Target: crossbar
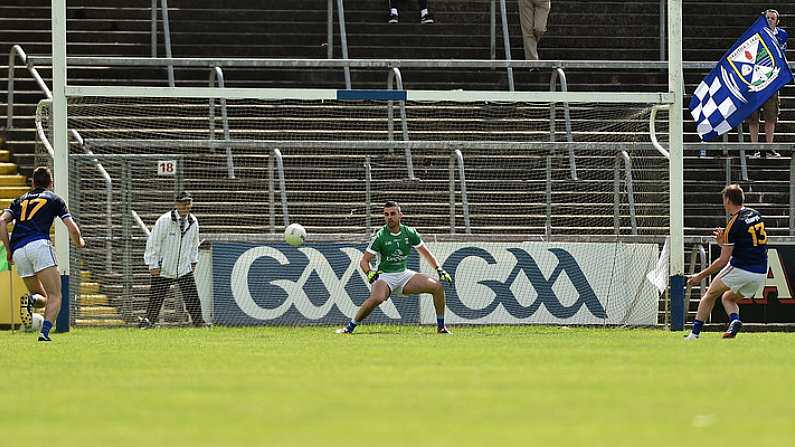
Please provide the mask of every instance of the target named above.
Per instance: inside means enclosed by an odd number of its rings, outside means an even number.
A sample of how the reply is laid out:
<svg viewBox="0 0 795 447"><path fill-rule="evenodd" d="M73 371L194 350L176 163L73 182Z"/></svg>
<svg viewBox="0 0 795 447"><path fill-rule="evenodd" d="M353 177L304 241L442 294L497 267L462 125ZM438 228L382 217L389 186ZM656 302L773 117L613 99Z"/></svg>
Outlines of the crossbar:
<svg viewBox="0 0 795 447"><path fill-rule="evenodd" d="M544 103L557 102L582 103L643 104L671 104L674 99L671 93L663 92L547 92L507 91L421 90L406 90L406 101L461 102L539 102ZM68 86L65 93L69 97L147 97L192 98L258 99L265 100L338 100L339 89L304 89L258 88L160 87L146 87Z"/></svg>
<svg viewBox="0 0 795 447"><path fill-rule="evenodd" d="M393 149L397 146L407 146L413 149L464 149L469 148L503 150L526 150L535 151L566 150L570 147L580 150L620 151L629 149L627 148L648 150L653 149L651 143L642 143L630 142L623 143L607 142L506 142L464 141L432 141L418 140L401 142L397 141L371 140L349 141L320 140L308 141L265 140L231 140L223 143L235 148L260 148L268 150L274 147L284 148L316 148L339 149L381 149L386 150ZM112 146L174 148L179 148L188 146L196 148L209 148L219 143L217 141L207 140L176 139L168 140L146 139L109 139L94 138L86 140L86 144L97 146Z"/></svg>

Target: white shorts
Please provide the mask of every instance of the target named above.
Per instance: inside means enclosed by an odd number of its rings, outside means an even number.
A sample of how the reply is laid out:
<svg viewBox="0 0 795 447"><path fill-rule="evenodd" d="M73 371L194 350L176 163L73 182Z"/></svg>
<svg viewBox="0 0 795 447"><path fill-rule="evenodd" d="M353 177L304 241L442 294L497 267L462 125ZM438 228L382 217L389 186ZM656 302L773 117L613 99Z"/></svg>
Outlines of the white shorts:
<svg viewBox="0 0 795 447"><path fill-rule="evenodd" d="M753 273L733 266L729 264L724 267L718 274L716 278L720 279L733 293L742 295L745 298L752 298L756 292L763 288L767 277L766 273Z"/></svg>
<svg viewBox="0 0 795 447"><path fill-rule="evenodd" d="M390 289L391 294L396 294L403 295L403 288L406 284L417 272L407 269L402 272L390 273L383 273L378 276L378 281L384 281Z"/></svg>
<svg viewBox="0 0 795 447"><path fill-rule="evenodd" d="M37 273L49 267L56 266L57 264L53 247L48 239L38 239L30 242L23 246L16 249L13 254L13 259L19 276L24 278L33 276Z"/></svg>

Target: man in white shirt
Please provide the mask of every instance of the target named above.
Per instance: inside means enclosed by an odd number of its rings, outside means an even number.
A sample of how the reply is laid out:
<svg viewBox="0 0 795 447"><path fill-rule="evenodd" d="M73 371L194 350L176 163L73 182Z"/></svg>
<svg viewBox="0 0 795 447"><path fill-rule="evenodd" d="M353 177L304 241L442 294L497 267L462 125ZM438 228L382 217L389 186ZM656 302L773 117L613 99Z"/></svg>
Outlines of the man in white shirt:
<svg viewBox="0 0 795 447"><path fill-rule="evenodd" d="M205 326L193 273L198 262L199 226L196 217L190 213L192 206L192 198L189 193L182 191L175 197L175 209L168 211L159 217L147 241L144 260L148 267L151 277L149 300L146 317L140 320L139 328L152 328L157 321L164 299L171 285L176 282L179 287L186 308L195 326Z"/></svg>

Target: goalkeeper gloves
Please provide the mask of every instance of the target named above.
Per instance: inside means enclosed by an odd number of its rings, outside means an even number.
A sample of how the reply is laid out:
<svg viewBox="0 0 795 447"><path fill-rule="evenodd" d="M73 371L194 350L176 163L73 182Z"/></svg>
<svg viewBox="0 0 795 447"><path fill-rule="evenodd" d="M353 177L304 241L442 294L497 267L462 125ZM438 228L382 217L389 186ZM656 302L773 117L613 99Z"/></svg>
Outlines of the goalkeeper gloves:
<svg viewBox="0 0 795 447"><path fill-rule="evenodd" d="M383 271L377 270L370 270L367 274L367 279L370 284L374 283L378 278Z"/></svg>
<svg viewBox="0 0 795 447"><path fill-rule="evenodd" d="M452 278L441 266L436 268L440 283L441 282L445 282L449 285L450 285L454 284Z"/></svg>

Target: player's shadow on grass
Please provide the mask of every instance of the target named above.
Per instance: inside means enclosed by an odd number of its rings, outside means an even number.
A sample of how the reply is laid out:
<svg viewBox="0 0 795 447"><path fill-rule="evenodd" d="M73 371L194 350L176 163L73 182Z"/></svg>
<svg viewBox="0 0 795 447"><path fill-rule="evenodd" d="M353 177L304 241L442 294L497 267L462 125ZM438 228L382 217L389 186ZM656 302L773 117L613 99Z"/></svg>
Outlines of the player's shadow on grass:
<svg viewBox="0 0 795 447"><path fill-rule="evenodd" d="M349 335L356 336L379 335L400 335L401 333L400 331L394 332L395 331L377 330L373 330L375 331L359 332L355 332Z"/></svg>

